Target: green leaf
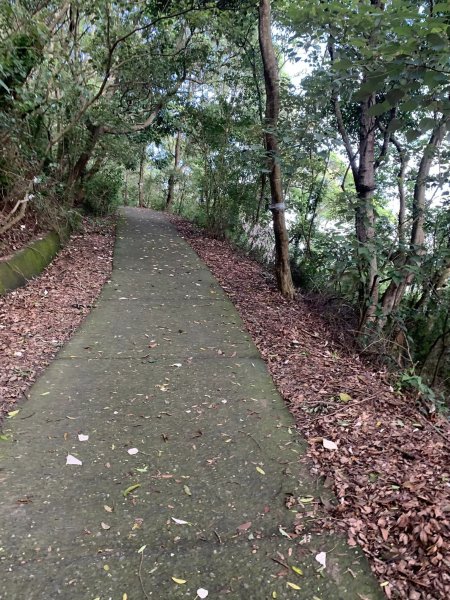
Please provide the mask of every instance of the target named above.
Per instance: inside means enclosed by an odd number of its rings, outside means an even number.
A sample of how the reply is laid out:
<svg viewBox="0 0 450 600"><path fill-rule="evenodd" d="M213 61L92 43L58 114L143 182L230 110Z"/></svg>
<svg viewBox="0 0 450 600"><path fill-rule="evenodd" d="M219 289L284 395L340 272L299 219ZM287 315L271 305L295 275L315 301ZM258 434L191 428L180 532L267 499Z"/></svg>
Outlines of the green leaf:
<svg viewBox="0 0 450 600"><path fill-rule="evenodd" d="M386 94L386 101L392 106L396 105L405 95L405 91L400 88L396 88L391 90Z"/></svg>
<svg viewBox="0 0 450 600"><path fill-rule="evenodd" d="M443 37L436 33L431 33L427 35L427 42L432 49L435 50L441 50L447 47L448 43L446 39Z"/></svg>
<svg viewBox="0 0 450 600"><path fill-rule="evenodd" d="M406 132L406 137L408 142L412 142L419 138L422 134L423 133L419 130L415 129L411 129Z"/></svg>
<svg viewBox="0 0 450 600"><path fill-rule="evenodd" d="M125 489L122 493L123 496L126 497L132 492L137 489L141 487L141 485L139 482L138 484L134 484Z"/></svg>
<svg viewBox="0 0 450 600"><path fill-rule="evenodd" d="M339 396L340 401L346 403L350 401L351 400L351 396L349 394L345 393L340 393Z"/></svg>
<svg viewBox="0 0 450 600"><path fill-rule="evenodd" d="M369 115L374 116L379 116L383 114L388 111L391 107L391 104L385 100L381 103L378 103L370 107L368 111Z"/></svg>
<svg viewBox="0 0 450 600"><path fill-rule="evenodd" d="M436 124L436 122L433 118L428 117L421 119L421 120L418 127L423 131L421 132L426 132L433 129Z"/></svg>
<svg viewBox="0 0 450 600"><path fill-rule="evenodd" d="M4 81L0 79L0 87L3 87L6 91L9 94L11 90L8 87L4 82Z"/></svg>
<svg viewBox="0 0 450 600"><path fill-rule="evenodd" d="M403 124L401 120L396 118L391 120L388 126L388 131L392 132L397 130L401 128Z"/></svg>

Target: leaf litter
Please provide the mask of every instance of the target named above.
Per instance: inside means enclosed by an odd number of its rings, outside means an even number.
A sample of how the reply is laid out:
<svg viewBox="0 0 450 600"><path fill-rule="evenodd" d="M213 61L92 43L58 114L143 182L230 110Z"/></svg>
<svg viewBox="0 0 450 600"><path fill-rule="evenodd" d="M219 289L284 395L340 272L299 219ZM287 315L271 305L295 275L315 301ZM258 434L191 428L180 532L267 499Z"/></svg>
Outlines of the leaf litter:
<svg viewBox="0 0 450 600"><path fill-rule="evenodd" d="M354 347L348 333L337 325L327 325L320 313L321 306L316 307L306 298L299 297L290 303L277 292L275 278L259 264L231 246L229 242L216 239L179 217L169 216L179 232L207 264L236 307L264 359L300 430L309 443L308 455L313 462L313 473L332 488L339 502L323 504L328 513L317 525L332 531L338 529L345 531L350 545L361 545L388 598L415 600L450 599L450 443L450 423L436 414L431 421L418 408L413 398L395 393L386 370L367 361ZM327 449L324 440L339 440L339 448ZM303 526L300 520L296 533L301 536Z"/></svg>
<svg viewBox="0 0 450 600"><path fill-rule="evenodd" d="M0 371L0 419L16 409L17 403L23 399L28 389L89 313L111 271L115 221L112 216L94 220L83 219L82 228L74 233L67 244L40 276L32 280L25 286L0 297L0 358L2 367ZM42 396L51 394L47 390Z"/></svg>

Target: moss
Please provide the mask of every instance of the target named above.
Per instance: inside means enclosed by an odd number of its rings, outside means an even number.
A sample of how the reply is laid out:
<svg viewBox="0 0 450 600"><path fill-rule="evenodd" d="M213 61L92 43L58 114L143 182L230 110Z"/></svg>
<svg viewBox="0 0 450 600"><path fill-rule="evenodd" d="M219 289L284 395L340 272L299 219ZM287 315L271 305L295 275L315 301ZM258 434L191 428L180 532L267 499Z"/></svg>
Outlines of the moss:
<svg viewBox="0 0 450 600"><path fill-rule="evenodd" d="M61 246L61 239L57 232L52 232L44 238L36 241L17 253L10 259L0 263L0 296L16 288L24 285L32 278L40 274L51 261L57 253Z"/></svg>

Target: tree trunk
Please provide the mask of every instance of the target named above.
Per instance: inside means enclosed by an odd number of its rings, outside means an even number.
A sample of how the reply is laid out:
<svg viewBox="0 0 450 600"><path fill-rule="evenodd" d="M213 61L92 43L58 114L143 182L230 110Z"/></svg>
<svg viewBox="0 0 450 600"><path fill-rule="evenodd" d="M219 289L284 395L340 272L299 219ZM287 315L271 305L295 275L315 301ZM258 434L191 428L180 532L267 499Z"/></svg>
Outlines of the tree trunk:
<svg viewBox="0 0 450 600"><path fill-rule="evenodd" d="M144 177L145 155L145 146L141 152L140 161L139 173L138 188L138 197L139 195L138 201L139 207L145 207L144 196Z"/></svg>
<svg viewBox="0 0 450 600"><path fill-rule="evenodd" d="M125 170L124 185L124 194L123 198L124 206L128 206L128 172L129 171Z"/></svg>
<svg viewBox="0 0 450 600"><path fill-rule="evenodd" d="M369 108L375 104L375 94L371 94L368 98L360 103L359 144L359 162L355 180L355 185L358 198L355 215L355 225L358 247L360 269L365 278L361 281L360 300L364 302L362 316L360 322L360 331L373 321L378 301L378 275L377 256L375 242L375 217L373 203L374 192L376 188L375 181L375 118L369 115Z"/></svg>
<svg viewBox="0 0 450 600"><path fill-rule="evenodd" d="M259 43L264 69L264 76L266 92L265 129L265 139L268 158L269 177L272 202L270 207L273 217L273 226L275 237L275 269L278 286L283 296L291 300L294 296L295 292L292 280L289 257L289 243L285 221L285 205L283 199L282 185L277 134L276 132L279 112L279 76L277 63L272 41L271 26L271 15L270 0L260 0L259 9Z"/></svg>
<svg viewBox="0 0 450 600"><path fill-rule="evenodd" d="M179 165L181 150L181 134L182 133L178 132L176 137L174 157L174 167L169 177L168 184L168 192L166 200L165 210L169 211L172 209L174 198L175 185L177 173Z"/></svg>
<svg viewBox="0 0 450 600"><path fill-rule="evenodd" d="M401 277L391 281L381 299L383 315L379 322L379 327L383 328L389 316L398 308L407 288L412 282L414 278L414 270L420 263L425 252L424 243L424 230L426 195L426 186L433 162L435 151L441 144L446 132L448 117L443 117L438 125L432 133L429 141L423 153L415 183L413 199L413 222L410 243L410 250L400 267Z"/></svg>
<svg viewBox="0 0 450 600"><path fill-rule="evenodd" d="M255 225L259 223L259 222L261 211L265 202L265 196L266 182L267 176L266 178L266 173L261 173L260 178L260 186L259 198L258 202L257 209L254 219L254 223Z"/></svg>
<svg viewBox="0 0 450 600"><path fill-rule="evenodd" d="M72 203L76 203L82 195L81 192L83 180L86 172L86 168L88 163L91 158L97 144L104 133L104 128L100 125L93 125L88 122L87 127L89 134L88 141L84 150L79 157L72 169L71 169L67 179L67 187L69 196L71 199Z"/></svg>

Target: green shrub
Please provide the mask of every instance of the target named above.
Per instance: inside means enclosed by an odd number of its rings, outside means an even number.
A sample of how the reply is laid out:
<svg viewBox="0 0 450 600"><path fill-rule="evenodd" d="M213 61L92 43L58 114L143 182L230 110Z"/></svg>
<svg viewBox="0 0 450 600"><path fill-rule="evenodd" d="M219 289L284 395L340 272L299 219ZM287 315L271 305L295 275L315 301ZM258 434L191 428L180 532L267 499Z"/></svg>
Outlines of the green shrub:
<svg viewBox="0 0 450 600"><path fill-rule="evenodd" d="M120 169L116 167L107 167L93 176L90 180L85 183L84 190L85 194L84 205L86 211L94 215L100 216L110 214L116 210L120 203L120 192L123 182L122 173Z"/></svg>

